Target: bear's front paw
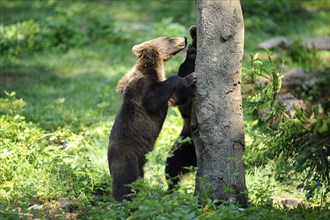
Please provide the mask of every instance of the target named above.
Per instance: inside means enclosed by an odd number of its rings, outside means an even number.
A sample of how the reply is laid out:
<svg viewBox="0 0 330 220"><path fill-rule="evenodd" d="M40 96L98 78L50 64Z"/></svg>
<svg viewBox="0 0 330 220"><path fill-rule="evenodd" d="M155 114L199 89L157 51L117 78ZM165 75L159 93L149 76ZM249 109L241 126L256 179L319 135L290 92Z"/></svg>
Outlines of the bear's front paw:
<svg viewBox="0 0 330 220"><path fill-rule="evenodd" d="M192 39L192 44L196 49L197 45L196 47L197 41L197 30L196 26L192 26L191 28L190 26L189 32Z"/></svg>
<svg viewBox="0 0 330 220"><path fill-rule="evenodd" d="M197 77L196 73L194 72L191 73L185 77L184 78L185 82L187 87L189 87L195 84Z"/></svg>

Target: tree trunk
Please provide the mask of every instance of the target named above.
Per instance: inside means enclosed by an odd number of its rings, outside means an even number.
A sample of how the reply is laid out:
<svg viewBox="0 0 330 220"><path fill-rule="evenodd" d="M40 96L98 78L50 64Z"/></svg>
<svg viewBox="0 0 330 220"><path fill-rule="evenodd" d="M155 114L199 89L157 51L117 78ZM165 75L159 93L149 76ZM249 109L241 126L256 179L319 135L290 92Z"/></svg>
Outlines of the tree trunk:
<svg viewBox="0 0 330 220"><path fill-rule="evenodd" d="M193 140L196 148L197 160L197 172L195 193L198 195L205 195L211 198L229 202L230 204L238 203L246 207L247 203L247 190L245 182L245 176L242 158L245 146L243 126L242 101L241 94L241 66L243 53L244 37L244 28L242 12L239 0L196 0L197 4L197 54L195 71L197 72L198 78L195 91L192 115L192 122Z"/></svg>

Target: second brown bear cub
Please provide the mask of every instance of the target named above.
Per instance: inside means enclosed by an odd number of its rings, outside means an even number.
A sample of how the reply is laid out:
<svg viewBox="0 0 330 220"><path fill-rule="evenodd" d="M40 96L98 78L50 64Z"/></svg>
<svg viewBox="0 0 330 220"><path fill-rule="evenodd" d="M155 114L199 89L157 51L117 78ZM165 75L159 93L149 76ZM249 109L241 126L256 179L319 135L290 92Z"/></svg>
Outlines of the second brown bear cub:
<svg viewBox="0 0 330 220"><path fill-rule="evenodd" d="M189 141L179 141L192 137L190 125L191 120L192 102L193 99L192 94L193 93L192 88L182 90L178 90L175 94L173 98L173 104L178 106L180 112L184 122L182 131L181 131L179 140L175 142L172 151L173 151L171 156L167 158L165 171L168 184L169 190L174 189L177 185L179 181L182 174L189 172L189 168L188 170L187 167L196 167L197 164L194 144L192 139ZM197 30L195 25L188 30L192 39L192 43L188 47L186 58L182 64L181 64L178 72L178 76L185 77L191 73L195 71L195 63L197 52Z"/></svg>
<svg viewBox="0 0 330 220"><path fill-rule="evenodd" d="M164 122L168 108L168 102L177 90L187 88L194 84L195 80L195 74L190 74L183 78L178 76L172 76L165 80L165 62L171 58L186 47L187 41L185 37L175 38L161 37L135 46L131 49L138 59L133 69L121 79L118 84L117 90L123 94L122 102L111 131L108 149L108 159L110 171L112 178L112 195L118 201L125 199L130 192L130 187L126 184L130 184L140 177L144 176L143 168L146 161L145 155L152 150Z"/></svg>

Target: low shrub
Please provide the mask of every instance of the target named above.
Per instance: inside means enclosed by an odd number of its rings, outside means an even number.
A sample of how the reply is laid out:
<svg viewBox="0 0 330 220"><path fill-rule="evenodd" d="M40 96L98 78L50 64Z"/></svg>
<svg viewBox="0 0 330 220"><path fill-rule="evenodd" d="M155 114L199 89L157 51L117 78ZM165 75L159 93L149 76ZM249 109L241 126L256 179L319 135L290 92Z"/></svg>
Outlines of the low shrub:
<svg viewBox="0 0 330 220"><path fill-rule="evenodd" d="M17 206L31 204L36 201L40 201L44 202L50 199L56 199L63 198L76 199L83 195L90 197L99 190L99 185L105 181L105 174L101 168L97 166L85 152L90 150L88 142L80 135L75 134L68 130L59 128L52 133L48 133L27 120L16 111L10 110L6 114L0 115L0 158L1 162L0 173L0 182L1 200L0 205L11 206ZM10 97L10 100L1 98L0 102L5 104L18 102L14 97Z"/></svg>
<svg viewBox="0 0 330 220"><path fill-rule="evenodd" d="M249 142L248 149L246 153L246 162L250 168L267 164L271 160L276 160L276 177L281 180L296 178L299 173L299 186L305 190L307 199L318 198L321 203L326 197L330 191L329 149L330 125L330 114L325 112L319 111L319 104L315 105L310 114L302 109L295 108L295 114L290 114L288 109L280 100L278 94L281 87L281 67L277 67L268 51L269 60L268 67L256 56L251 58L251 68L244 68L245 81L254 82L256 86L247 94L254 94L244 99L243 103L245 115L245 123ZM256 76L268 78L269 82L266 86L260 86L256 81Z"/></svg>

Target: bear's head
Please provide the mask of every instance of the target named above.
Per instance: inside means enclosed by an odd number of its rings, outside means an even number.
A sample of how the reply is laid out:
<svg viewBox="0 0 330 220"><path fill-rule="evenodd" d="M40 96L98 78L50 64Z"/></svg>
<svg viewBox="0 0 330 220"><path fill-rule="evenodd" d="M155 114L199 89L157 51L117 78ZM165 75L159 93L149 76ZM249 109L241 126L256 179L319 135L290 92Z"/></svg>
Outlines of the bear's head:
<svg viewBox="0 0 330 220"><path fill-rule="evenodd" d="M166 61L170 59L176 54L178 53L186 47L187 43L187 41L186 37L179 37L175 38L165 37L160 37L155 39L136 45L132 48L132 52L138 57L140 57L147 54L148 55L152 54L157 53L157 54L161 60Z"/></svg>

